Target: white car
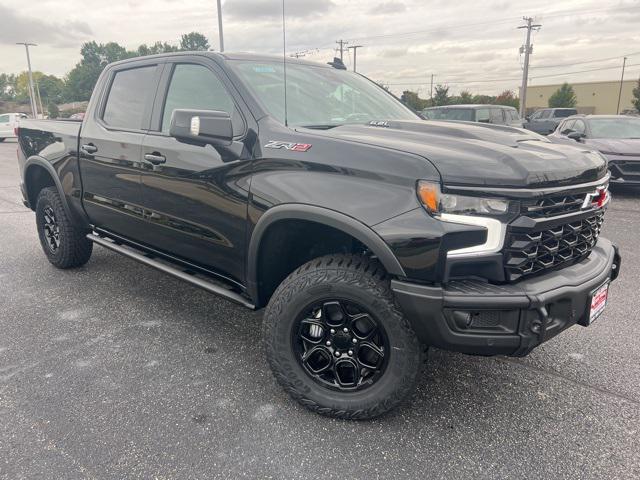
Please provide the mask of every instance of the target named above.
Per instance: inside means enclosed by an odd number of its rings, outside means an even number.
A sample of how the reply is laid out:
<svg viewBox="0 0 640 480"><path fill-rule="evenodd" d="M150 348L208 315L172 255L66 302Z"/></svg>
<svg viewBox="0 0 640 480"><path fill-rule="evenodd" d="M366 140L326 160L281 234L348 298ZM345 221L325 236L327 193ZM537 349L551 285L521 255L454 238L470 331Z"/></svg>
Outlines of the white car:
<svg viewBox="0 0 640 480"><path fill-rule="evenodd" d="M14 138L16 137L14 129L18 126L19 120L23 118L28 118L26 114L22 113L7 113L3 114L0 114L0 142L3 142L7 138Z"/></svg>

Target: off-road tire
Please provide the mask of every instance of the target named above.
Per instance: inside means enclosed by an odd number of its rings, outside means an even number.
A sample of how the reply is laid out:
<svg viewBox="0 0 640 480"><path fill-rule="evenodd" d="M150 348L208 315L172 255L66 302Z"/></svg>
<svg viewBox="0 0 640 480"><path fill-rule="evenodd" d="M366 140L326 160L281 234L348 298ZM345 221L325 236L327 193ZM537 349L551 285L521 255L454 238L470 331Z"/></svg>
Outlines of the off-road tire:
<svg viewBox="0 0 640 480"><path fill-rule="evenodd" d="M56 188L49 187L41 190L38 196L36 204L36 223L41 246L50 263L61 269L67 269L82 266L91 258L93 243L85 237L86 232L76 226L68 216L63 206L62 201ZM45 211L48 207L53 211L59 231L59 247L54 251L49 245L45 236Z"/></svg>
<svg viewBox="0 0 640 480"><path fill-rule="evenodd" d="M273 295L266 309L263 319L263 334L267 359L277 380L292 397L308 409L323 415L347 419L368 419L377 417L395 408L408 399L413 392L423 367L424 350L410 324L400 311L394 300L386 272L376 260L354 255L327 255L308 262L297 269L282 282ZM387 366L378 381L363 390L346 392L332 390L316 382L306 371L299 360L291 341L294 324L304 308L314 302L338 297L364 305L385 330L390 348Z"/></svg>

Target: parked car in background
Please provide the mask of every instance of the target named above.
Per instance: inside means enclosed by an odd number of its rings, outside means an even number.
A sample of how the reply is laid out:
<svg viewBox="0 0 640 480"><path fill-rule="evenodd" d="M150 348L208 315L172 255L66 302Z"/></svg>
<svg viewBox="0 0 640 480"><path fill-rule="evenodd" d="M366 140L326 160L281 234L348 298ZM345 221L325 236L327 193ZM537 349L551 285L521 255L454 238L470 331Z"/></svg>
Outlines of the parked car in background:
<svg viewBox="0 0 640 480"><path fill-rule="evenodd" d="M85 112L77 112L79 113L75 113L70 116L69 117L70 120L83 120L85 115Z"/></svg>
<svg viewBox="0 0 640 480"><path fill-rule="evenodd" d="M562 121L556 130L547 137L553 142L573 144L577 142L599 151L607 157L611 174L611 183L640 185L640 118L622 115L580 115L570 117Z"/></svg>
<svg viewBox="0 0 640 480"><path fill-rule="evenodd" d="M2 142L7 138L16 138L15 130L21 118L27 118L27 115L23 113L7 113L3 114L0 114L0 142Z"/></svg>
<svg viewBox="0 0 640 480"><path fill-rule="evenodd" d="M531 115L527 117L523 127L543 135L547 135L553 132L561 121L565 118L569 117L578 113L576 109L572 108L549 108L538 110Z"/></svg>
<svg viewBox="0 0 640 480"><path fill-rule="evenodd" d="M425 108L421 113L426 119L477 122L518 127L523 127L523 122L515 108L507 106L495 105L454 105Z"/></svg>

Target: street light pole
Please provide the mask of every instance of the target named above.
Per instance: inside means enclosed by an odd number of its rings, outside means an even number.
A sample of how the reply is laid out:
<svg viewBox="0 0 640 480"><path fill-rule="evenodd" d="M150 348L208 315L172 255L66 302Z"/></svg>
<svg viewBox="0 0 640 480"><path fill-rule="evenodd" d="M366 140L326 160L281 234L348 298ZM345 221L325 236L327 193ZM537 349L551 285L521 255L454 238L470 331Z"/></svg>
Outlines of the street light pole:
<svg viewBox="0 0 640 480"><path fill-rule="evenodd" d="M28 66L29 93L32 112L34 119L37 119L38 114L35 99L35 93L31 65L30 61L29 46L38 46L34 43L22 42L17 42L16 45L24 45L25 47Z"/></svg>
<svg viewBox="0 0 640 480"><path fill-rule="evenodd" d="M620 114L620 106L622 90L623 86L625 69L627 57L624 57L623 61L622 72L620 83L618 100L616 114Z"/></svg>
<svg viewBox="0 0 640 480"><path fill-rule="evenodd" d="M218 25L219 32L219 36L220 52L224 52L224 43L223 32L222 13L222 9L221 0L217 0Z"/></svg>

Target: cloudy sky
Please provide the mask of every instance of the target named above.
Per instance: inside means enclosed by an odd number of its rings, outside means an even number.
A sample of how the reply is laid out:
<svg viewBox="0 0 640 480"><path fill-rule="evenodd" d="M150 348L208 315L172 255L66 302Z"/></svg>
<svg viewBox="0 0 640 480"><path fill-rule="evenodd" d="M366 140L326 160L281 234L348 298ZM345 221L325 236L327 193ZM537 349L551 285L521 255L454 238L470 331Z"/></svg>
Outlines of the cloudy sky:
<svg viewBox="0 0 640 480"><path fill-rule="evenodd" d="M626 79L639 78L640 69L640 0L550 0L525 1L511 0L285 0L287 23L287 53L306 52L308 59L326 62L335 54L336 40L342 39L363 47L358 50L358 70L373 79L388 84L396 93L406 89L418 89L423 96L428 96L430 76L434 74L436 83L448 84L453 92L493 93L519 87L522 59L518 50L524 39L524 31L516 28L525 16L533 16L543 27L533 35L534 50L530 75L533 84L618 79L623 55L629 56ZM206 34L214 48L218 49L216 0L0 0L0 73L18 72L25 69L26 62L23 48L14 44L17 40L38 43L32 50L32 68L62 76L78 61L80 45L89 40L100 42L116 41L129 48L159 40L177 44L180 34L195 30ZM282 52L281 0L227 0L222 2L226 51ZM344 57L348 66L352 63L351 52Z"/></svg>

